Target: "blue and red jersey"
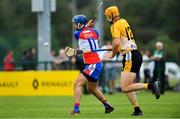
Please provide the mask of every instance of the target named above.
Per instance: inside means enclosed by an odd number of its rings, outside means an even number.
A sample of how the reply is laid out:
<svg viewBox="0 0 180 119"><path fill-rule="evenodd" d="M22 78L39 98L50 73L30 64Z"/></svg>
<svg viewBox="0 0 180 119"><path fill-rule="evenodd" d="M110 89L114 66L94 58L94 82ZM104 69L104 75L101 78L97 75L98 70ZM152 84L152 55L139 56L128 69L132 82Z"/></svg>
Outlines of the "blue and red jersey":
<svg viewBox="0 0 180 119"><path fill-rule="evenodd" d="M100 49L99 48L98 42L99 38L98 32L94 29L92 29L90 28L86 27L81 30L77 31L74 32L75 39L76 38L78 41L78 43L80 50L85 51L91 51L96 49ZM101 62L101 60L97 52L90 52L86 53L83 53L83 57L85 65L86 64L97 64L95 63Z"/></svg>

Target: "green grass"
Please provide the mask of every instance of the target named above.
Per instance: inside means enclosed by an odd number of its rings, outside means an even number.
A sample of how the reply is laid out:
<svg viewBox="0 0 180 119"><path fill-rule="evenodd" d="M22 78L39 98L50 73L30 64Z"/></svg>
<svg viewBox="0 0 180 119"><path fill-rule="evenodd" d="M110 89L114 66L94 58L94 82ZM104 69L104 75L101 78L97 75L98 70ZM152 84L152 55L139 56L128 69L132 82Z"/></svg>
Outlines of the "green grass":
<svg viewBox="0 0 180 119"><path fill-rule="evenodd" d="M114 112L110 114L104 114L104 109L102 105L96 98L91 95L84 95L82 96L81 105L81 115L79 115L74 117L70 115L69 114L69 113L73 106L73 98L71 97L50 96L30 97L14 96L16 97L0 97L0 117L3 118L132 118L131 114L133 110L132 107L128 101L127 97L122 93L117 93L114 95L106 95L106 96L109 101L115 108ZM159 99L161 100L156 100L154 96L149 92L142 91L144 92L139 92L137 93L139 102L140 102L141 107L143 110L144 114L145 115L140 118L180 118L180 93L171 92L167 92Z"/></svg>

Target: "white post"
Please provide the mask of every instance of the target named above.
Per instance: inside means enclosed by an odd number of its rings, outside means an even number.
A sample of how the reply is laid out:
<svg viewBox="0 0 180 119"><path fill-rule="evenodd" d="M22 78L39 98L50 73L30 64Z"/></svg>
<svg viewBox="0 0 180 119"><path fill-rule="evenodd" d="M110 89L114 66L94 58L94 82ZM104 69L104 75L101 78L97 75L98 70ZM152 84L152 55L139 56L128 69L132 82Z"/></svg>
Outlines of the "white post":
<svg viewBox="0 0 180 119"><path fill-rule="evenodd" d="M32 10L33 12L37 12L38 16L38 38L37 42L38 50L37 48L38 54L38 62L48 62L50 61L50 57L51 43L51 11L53 11L53 13L56 9L56 5L55 0L32 0ZM47 66L49 65L42 63L41 63L38 65L38 69L40 70L49 69L50 67L48 68Z"/></svg>
<svg viewBox="0 0 180 119"><path fill-rule="evenodd" d="M50 54L51 44L50 40L51 36L51 32L50 19L51 16L50 11L50 0L43 0L44 11L39 13L38 14L38 61L41 62L48 62L49 60ZM44 63L40 63L38 67L38 69L42 70L46 68ZM45 47L44 44L45 43L47 42L48 44L49 45Z"/></svg>

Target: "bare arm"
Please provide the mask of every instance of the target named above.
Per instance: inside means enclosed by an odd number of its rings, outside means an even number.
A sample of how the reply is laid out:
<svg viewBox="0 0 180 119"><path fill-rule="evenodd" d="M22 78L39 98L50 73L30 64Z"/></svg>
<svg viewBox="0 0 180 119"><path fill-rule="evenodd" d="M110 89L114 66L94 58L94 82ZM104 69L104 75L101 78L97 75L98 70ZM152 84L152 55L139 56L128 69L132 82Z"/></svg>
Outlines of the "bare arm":
<svg viewBox="0 0 180 119"><path fill-rule="evenodd" d="M120 38L115 38L114 40L113 38L112 48L113 54L112 52L112 57L114 57L118 52L119 54L119 48L118 50L120 43L119 45L120 41Z"/></svg>

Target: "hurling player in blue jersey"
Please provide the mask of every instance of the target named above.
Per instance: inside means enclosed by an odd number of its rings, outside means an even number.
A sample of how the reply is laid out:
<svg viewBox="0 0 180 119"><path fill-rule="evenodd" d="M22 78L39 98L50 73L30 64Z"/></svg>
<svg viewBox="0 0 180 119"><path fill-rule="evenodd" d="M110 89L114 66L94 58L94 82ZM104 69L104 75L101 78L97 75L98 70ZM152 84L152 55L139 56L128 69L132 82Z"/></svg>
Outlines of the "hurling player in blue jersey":
<svg viewBox="0 0 180 119"><path fill-rule="evenodd" d="M74 35L78 42L79 48L83 56L84 63L85 65L85 69L83 70L75 81L74 84L74 108L71 112L72 115L79 114L80 114L80 100L82 93L82 86L85 85L87 86L87 90L97 98L103 104L105 109L105 113L109 113L113 111L114 109L107 101L107 100L103 94L98 88L97 81L99 80L103 65L99 56L98 53L94 52L90 52L82 53L84 51L91 51L99 48L98 42L99 38L98 32L94 29L91 28L87 26L87 19L85 15L75 15L72 20L73 24L73 26L76 30L74 33ZM78 53L79 52L75 53L78 54Z"/></svg>

